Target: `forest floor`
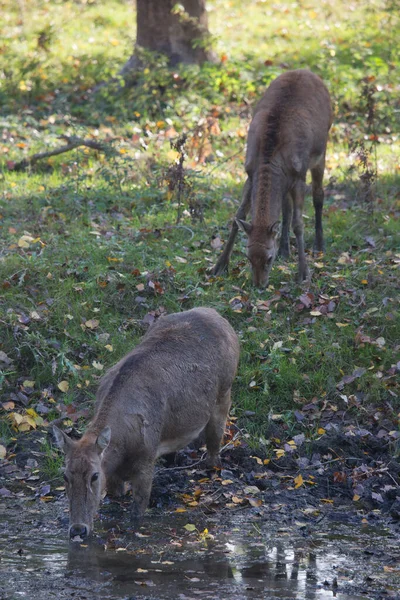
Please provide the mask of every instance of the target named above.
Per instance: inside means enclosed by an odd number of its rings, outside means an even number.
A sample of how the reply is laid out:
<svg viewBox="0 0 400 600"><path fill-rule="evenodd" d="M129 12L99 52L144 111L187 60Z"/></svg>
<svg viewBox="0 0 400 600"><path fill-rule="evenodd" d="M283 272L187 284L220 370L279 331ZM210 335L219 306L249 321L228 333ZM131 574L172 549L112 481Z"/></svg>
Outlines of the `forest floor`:
<svg viewBox="0 0 400 600"><path fill-rule="evenodd" d="M338 504L357 519L400 519L399 282L400 147L399 140L400 59L395 41L399 18L391 1L345 3L264 3L210 0L210 24L219 61L215 64L169 69L162 58L144 56L145 68L135 76L132 86L108 85L93 93L95 84L114 77L131 52L134 36L134 18L130 2L3 3L0 81L1 128L0 263L0 494L5 498L29 497L40 503L58 502L64 494L61 476L62 458L53 446L49 425L54 420L77 435L85 429L100 376L138 342L150 324L161 315L203 305L214 307L232 323L240 338L242 350L221 472L207 473L189 467L200 455L196 449L179 454L187 470L159 472L154 482L153 507L196 513L205 501L211 511L270 511L271 503L303 507L311 524ZM293 238L291 259L275 263L267 290L253 289L242 236L238 236L228 276L214 278L210 274L228 234L230 222L239 204L244 180L245 141L253 107L270 81L286 69L308 67L321 76L330 90L336 115L326 155L324 228L326 252L317 256L308 253L311 281L301 286L295 283L296 250ZM81 137L90 144L29 164L25 161L35 153L51 151ZM311 250L314 218L310 193L305 206L305 244ZM185 133L183 172L178 171L179 153L175 141Z"/></svg>

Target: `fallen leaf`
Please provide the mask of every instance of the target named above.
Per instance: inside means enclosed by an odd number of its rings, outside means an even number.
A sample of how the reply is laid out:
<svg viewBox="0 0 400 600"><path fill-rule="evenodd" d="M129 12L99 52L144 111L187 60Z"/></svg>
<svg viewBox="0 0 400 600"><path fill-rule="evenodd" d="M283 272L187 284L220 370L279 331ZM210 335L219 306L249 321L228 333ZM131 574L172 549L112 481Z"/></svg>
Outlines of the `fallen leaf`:
<svg viewBox="0 0 400 600"><path fill-rule="evenodd" d="M7 453L6 448L5 446L1 445L0 446L0 459L4 459L5 458Z"/></svg>
<svg viewBox="0 0 400 600"><path fill-rule="evenodd" d="M304 481L302 476L300 473L298 476L294 478L295 488L296 489L304 485Z"/></svg>
<svg viewBox="0 0 400 600"><path fill-rule="evenodd" d="M99 320L95 319L89 319L91 320L87 320L84 324L86 328L91 329L96 329L99 325Z"/></svg>
<svg viewBox="0 0 400 600"><path fill-rule="evenodd" d="M58 383L58 389L65 393L66 392L69 390L69 383L66 381L64 380Z"/></svg>
<svg viewBox="0 0 400 600"><path fill-rule="evenodd" d="M196 526L193 524L189 523L184 526L184 527L187 531L191 532L196 530Z"/></svg>
<svg viewBox="0 0 400 600"><path fill-rule="evenodd" d="M94 368L98 370L102 370L104 369L104 365L99 362L95 361L93 361L92 364Z"/></svg>
<svg viewBox="0 0 400 600"><path fill-rule="evenodd" d="M2 362L6 364L7 365L11 365L12 363L12 359L9 358L5 352L1 351L0 352L0 362Z"/></svg>
<svg viewBox="0 0 400 600"><path fill-rule="evenodd" d="M248 500L249 504L253 507L260 507L262 504L262 500L257 498L249 497Z"/></svg>

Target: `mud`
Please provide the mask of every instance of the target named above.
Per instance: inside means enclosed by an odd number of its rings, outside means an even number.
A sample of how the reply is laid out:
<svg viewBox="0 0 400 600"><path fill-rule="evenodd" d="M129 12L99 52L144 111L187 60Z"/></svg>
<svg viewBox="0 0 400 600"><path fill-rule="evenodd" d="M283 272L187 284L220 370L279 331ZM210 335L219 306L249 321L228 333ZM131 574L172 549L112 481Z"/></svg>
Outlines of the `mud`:
<svg viewBox="0 0 400 600"><path fill-rule="evenodd" d="M129 522L129 495L117 502L104 499L94 535L88 542L69 542L67 538L68 512L62 480L44 481L41 468L43 433L38 432L19 441L14 456L2 462L0 468L0 520L1 542L0 567L0 599L118 599L131 600L135 598L191 600L201 597L212 600L268 599L323 600L331 598L346 600L400 598L400 527L395 508L399 493L397 460L372 435L354 431L349 435L344 431L329 431L311 444L296 436L296 452L287 450L281 458L268 459L261 451L254 452L243 439L234 438L222 452L222 471L206 471L200 461L202 450L188 449L160 462L154 481L150 508L141 528L134 530ZM285 437L278 424L270 434L271 438Z"/></svg>
<svg viewBox="0 0 400 600"><path fill-rule="evenodd" d="M64 515L65 501L61 498L50 505L21 499L7 499L0 506L1 529L0 598L6 600L21 598L38 599L132 599L137 598L190 600L201 597L208 599L270 599L323 600L334 597L340 600L399 598L400 556L397 535L388 528L363 523L360 515L355 515L343 525L339 513L329 510L317 524L305 517L289 526L283 525L279 507L268 510L249 508L241 512L210 516L198 512L179 514L152 510L139 530L130 529L124 504L105 503L94 537L86 543L68 542ZM187 523L197 526L195 530L187 531Z"/></svg>

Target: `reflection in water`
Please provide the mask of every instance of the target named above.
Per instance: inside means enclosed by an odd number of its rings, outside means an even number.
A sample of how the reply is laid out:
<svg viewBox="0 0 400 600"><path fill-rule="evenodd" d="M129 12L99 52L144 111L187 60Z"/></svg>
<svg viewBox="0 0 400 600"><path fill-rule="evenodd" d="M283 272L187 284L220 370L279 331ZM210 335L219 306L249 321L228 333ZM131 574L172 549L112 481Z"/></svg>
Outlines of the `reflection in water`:
<svg viewBox="0 0 400 600"><path fill-rule="evenodd" d="M139 537L132 533L120 533L116 540L121 548L105 549L105 542L98 537L83 545L67 542L66 532L43 522L32 537L32 526L27 527L25 522L1 519L4 515L0 506L0 530L3 546L0 564L0 590L5 590L4 597L0 591L0 599L28 598L34 600L77 598L98 599L118 599L152 597L158 600L200 597L204 600L227 600L280 598L294 600L326 600L334 597L333 589L324 589L321 583L327 580L332 581L336 572L333 567L343 565L349 560L346 555L334 554L328 542L319 541L317 545L299 538L295 544L283 536L277 542L277 534L267 528L254 530L251 524L244 523L230 531L220 525L213 532L215 539L205 542L196 539L196 533L190 534L183 529L187 519L168 516L168 522L150 519L146 535ZM355 600L360 597L338 594L336 600Z"/></svg>

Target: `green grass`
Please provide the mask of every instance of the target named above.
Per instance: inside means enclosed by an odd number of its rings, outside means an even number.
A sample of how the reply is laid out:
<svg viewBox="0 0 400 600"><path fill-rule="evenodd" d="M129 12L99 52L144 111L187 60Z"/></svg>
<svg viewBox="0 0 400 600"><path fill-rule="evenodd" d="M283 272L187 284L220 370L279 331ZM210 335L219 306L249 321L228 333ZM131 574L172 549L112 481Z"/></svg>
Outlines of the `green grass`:
<svg viewBox="0 0 400 600"><path fill-rule="evenodd" d="M135 88L123 90L105 88L94 98L88 91L93 84L117 73L129 55L134 37L134 16L129 2L34 2L22 4L0 1L4 32L0 73L0 102L2 109L0 227L2 246L0 257L0 347L13 361L0 378L2 402L23 390L25 379L36 382L29 392L29 406L46 405L51 418L91 403L101 374L136 344L145 330L142 320L152 311L177 311L200 305L213 306L231 321L242 340L242 356L234 394L234 413L239 417L254 410L258 418L245 424L255 436L262 435L271 412L283 412L291 423L293 412L313 400L343 403L339 394L354 395L365 406L399 412L398 389L388 370L397 360L400 331L398 313L399 203L399 145L397 137L400 110L396 94L400 81L400 62L394 41L398 19L389 1L355 2L350 11L345 2L295 4L209 0L210 25L222 63L169 70L162 58L146 57L148 67L138 75ZM214 235L227 238L228 224L238 205L244 180L244 149L250 109L270 80L283 71L282 62L291 68L310 67L326 79L337 112L329 144L326 177L325 256L308 258L313 275L309 291L314 295L313 308L330 299L336 304L331 316L312 316L309 309L299 310L299 297L305 290L295 284L296 258L275 264L269 289L261 293L252 288L242 237L237 242L229 276L210 280L206 271L219 254L210 244ZM376 85L374 130L379 173L378 196L372 215L363 201L356 158L348 152L351 141L369 138L363 78ZM194 198L201 204L205 221L193 223L188 212L176 228L176 198L168 192L166 169L174 162L167 134L172 131L189 133L186 164ZM44 161L28 172L11 172L6 164L62 144L61 134L114 139L107 154L82 148ZM207 116L215 121L211 132L202 131L209 144L207 163L199 162L199 139L193 134ZM305 207L307 247L312 247L313 213L309 196ZM367 372L339 391L337 384L359 366ZM38 46L38 35L46 33L49 44ZM370 337L373 343L360 343L358 332ZM57 387L61 381L68 381L67 393ZM93 329L84 324L95 319L100 323ZM21 236L32 236L22 248Z"/></svg>

